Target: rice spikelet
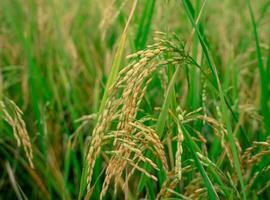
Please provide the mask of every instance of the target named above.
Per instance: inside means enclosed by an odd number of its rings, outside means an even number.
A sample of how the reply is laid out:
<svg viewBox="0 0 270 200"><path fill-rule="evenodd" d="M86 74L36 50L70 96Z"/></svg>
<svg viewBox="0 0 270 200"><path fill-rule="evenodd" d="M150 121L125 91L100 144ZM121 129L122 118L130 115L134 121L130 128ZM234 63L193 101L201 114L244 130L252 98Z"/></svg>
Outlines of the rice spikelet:
<svg viewBox="0 0 270 200"><path fill-rule="evenodd" d="M19 147L22 145L24 149L27 158L30 166L32 167L30 168L34 168L33 161L32 163L33 157L33 152L30 140L26 127L24 120L22 118L23 113L20 109L13 101L6 98L6 101L0 101L0 108L2 112L3 116L2 116L5 121L12 127L14 136L17 142L17 146Z"/></svg>

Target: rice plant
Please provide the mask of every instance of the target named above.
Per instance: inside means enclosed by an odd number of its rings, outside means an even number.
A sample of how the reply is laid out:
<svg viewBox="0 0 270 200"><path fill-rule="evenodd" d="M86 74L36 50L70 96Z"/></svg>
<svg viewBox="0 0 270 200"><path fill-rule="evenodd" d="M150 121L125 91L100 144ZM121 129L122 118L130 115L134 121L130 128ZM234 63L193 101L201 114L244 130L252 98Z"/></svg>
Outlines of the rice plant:
<svg viewBox="0 0 270 200"><path fill-rule="evenodd" d="M270 14L270 1L216 1L183 0L157 1L83 0L79 1L61 0L1 0L0 5L0 180L0 199L133 199L268 199L270 195L270 84L270 28L268 21Z"/></svg>

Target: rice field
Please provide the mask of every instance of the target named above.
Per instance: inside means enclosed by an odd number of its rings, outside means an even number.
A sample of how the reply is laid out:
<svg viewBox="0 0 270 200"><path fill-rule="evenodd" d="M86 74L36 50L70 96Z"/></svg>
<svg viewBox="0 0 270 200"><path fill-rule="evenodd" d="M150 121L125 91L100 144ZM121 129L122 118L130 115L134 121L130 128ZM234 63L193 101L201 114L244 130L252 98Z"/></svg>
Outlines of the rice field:
<svg viewBox="0 0 270 200"><path fill-rule="evenodd" d="M238 0L111 0L0 0L0 199L33 199L124 200L223 199L259 200L270 199L270 9L270 0Z"/></svg>

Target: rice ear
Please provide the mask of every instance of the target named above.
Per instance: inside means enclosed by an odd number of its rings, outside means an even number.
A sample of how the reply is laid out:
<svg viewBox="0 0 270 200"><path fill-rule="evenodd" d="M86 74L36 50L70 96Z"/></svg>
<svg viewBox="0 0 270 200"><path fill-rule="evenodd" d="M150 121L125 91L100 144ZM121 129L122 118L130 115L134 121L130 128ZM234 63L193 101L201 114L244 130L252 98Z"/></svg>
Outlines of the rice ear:
<svg viewBox="0 0 270 200"><path fill-rule="evenodd" d="M13 101L6 98L5 97L5 101L0 101L0 109L2 112L2 116L5 121L12 127L14 136L17 142L17 146L19 147L22 145L24 149L29 164L31 168L34 168L33 161L33 152L31 144L29 135L27 131L25 123L22 117L23 113L20 109Z"/></svg>
<svg viewBox="0 0 270 200"><path fill-rule="evenodd" d="M92 134L92 138L87 156L88 164L88 171L87 188L90 189L92 173L96 159L101 150L102 144L106 137L107 132L115 133L114 137L109 137L113 140L113 151L118 152L117 155L113 154L106 168L105 179L100 197L102 198L106 192L112 178L115 177L116 182L122 176L123 172L128 164L133 170L134 168L140 169L139 165L134 165L133 161L138 159L143 163L149 163L155 169L153 162L142 154L146 149L139 151L140 142L134 144L134 140L130 141L134 137L136 141L140 141L142 136L145 138L148 145L153 146L154 154L158 156L161 160L166 173L168 172L168 166L163 147L158 135L150 128L139 122L136 118L139 107L146 92L147 88L151 81L154 73L160 67L172 63L186 63L191 62L188 55L184 50L184 45L179 49L179 43L174 43L174 40L166 34L159 35L156 39L156 43L150 45L145 49L133 54L129 56L130 62L126 67L121 70L108 92L108 97L103 110L98 119ZM117 122L116 131L109 130L113 121ZM173 56L170 59L162 60L164 55L169 53ZM138 170L147 175L152 176L145 171ZM182 153L181 148L179 147L178 155ZM180 137L180 144L182 140Z"/></svg>

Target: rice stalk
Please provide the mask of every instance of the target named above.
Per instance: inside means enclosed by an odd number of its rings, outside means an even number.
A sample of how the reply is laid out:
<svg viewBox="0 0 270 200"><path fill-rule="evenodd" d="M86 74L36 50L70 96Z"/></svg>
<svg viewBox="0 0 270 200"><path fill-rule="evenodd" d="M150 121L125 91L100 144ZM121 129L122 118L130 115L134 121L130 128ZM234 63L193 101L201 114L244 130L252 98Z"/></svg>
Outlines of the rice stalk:
<svg viewBox="0 0 270 200"><path fill-rule="evenodd" d="M13 101L6 98L5 97L6 101L0 101L0 109L3 115L2 116L5 121L12 127L14 136L16 140L17 144L18 147L23 146L29 164L31 168L34 168L33 161L33 152L30 140L30 138L26 129L26 126L24 121L22 117L23 113L20 109Z"/></svg>
<svg viewBox="0 0 270 200"><path fill-rule="evenodd" d="M109 184L114 176L116 180L121 176L127 164L131 164L126 158L130 157L132 153L136 152L136 148L133 149L125 145L130 138L127 136L133 134L134 126L142 132L145 132L146 138L153 138L149 142L156 146L155 150L161 159L165 170L168 168L166 163L166 157L163 151L162 145L153 130L146 127L142 124L138 124L136 117L140 103L151 80L152 74L156 71L159 66L167 65L169 63L177 64L191 62L184 50L184 45L180 46L167 39L168 36L163 34L157 33L158 37L155 38L156 43L149 45L146 49L130 55L127 59L131 59L130 64L128 65L120 71L118 76L109 90L108 97L104 107L104 111L100 115L98 119L97 124L93 131L92 138L87 156L89 162L88 179L88 189L90 189L91 179L93 167L94 167L95 159L101 150L102 142L106 132L110 128L112 121L118 121L113 144L113 148L118 152L118 155L113 155L110 160L106 169L104 181L100 198L102 198L106 192ZM158 60L166 53L172 54L172 58L162 61ZM118 133L126 133L126 135L121 135L123 139L120 143ZM147 160L147 158L143 158L143 154L141 154L140 159ZM119 110L119 115L115 115ZM119 93L121 94L119 98Z"/></svg>

